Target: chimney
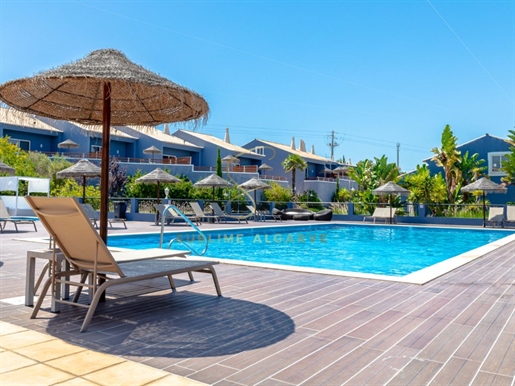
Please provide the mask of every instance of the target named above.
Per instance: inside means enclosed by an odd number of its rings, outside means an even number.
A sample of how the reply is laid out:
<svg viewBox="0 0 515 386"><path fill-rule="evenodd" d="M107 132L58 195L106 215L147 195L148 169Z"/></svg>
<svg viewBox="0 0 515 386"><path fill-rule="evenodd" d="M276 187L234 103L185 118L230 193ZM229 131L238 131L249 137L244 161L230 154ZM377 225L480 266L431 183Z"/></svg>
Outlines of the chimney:
<svg viewBox="0 0 515 386"><path fill-rule="evenodd" d="M311 150L311 154L315 154L315 150L314 145L312 145Z"/></svg>
<svg viewBox="0 0 515 386"><path fill-rule="evenodd" d="M292 150L296 150L295 142L295 138L293 137L292 136L291 148Z"/></svg>
<svg viewBox="0 0 515 386"><path fill-rule="evenodd" d="M306 152L305 142L301 139L300 142L300 151L305 152Z"/></svg>
<svg viewBox="0 0 515 386"><path fill-rule="evenodd" d="M224 142L228 143L232 143L230 141L229 128L227 128L226 127L225 132Z"/></svg>
<svg viewBox="0 0 515 386"><path fill-rule="evenodd" d="M169 125L167 122L164 127L164 133L168 135L170 135L169 126Z"/></svg>

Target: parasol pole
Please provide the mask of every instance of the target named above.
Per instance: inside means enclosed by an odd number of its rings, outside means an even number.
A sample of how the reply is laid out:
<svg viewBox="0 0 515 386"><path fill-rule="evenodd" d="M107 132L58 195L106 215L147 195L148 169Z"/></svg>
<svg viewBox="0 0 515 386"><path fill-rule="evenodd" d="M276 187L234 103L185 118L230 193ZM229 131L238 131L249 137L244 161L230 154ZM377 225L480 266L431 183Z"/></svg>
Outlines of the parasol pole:
<svg viewBox="0 0 515 386"><path fill-rule="evenodd" d="M102 143L102 159L103 161L101 167L101 192L100 215L100 227L99 234L103 241L107 244L107 223L108 211L109 189L108 190L109 182L109 157L110 135L111 105L111 86L110 82L104 82L103 87L103 120Z"/></svg>
<svg viewBox="0 0 515 386"><path fill-rule="evenodd" d="M83 199L82 203L85 203L86 189L86 177L87 176L83 175Z"/></svg>
<svg viewBox="0 0 515 386"><path fill-rule="evenodd" d="M390 193L389 197L390 205L390 224L392 224L392 196Z"/></svg>
<svg viewBox="0 0 515 386"><path fill-rule="evenodd" d="M485 192L483 189L483 227L486 227L486 211L485 196Z"/></svg>

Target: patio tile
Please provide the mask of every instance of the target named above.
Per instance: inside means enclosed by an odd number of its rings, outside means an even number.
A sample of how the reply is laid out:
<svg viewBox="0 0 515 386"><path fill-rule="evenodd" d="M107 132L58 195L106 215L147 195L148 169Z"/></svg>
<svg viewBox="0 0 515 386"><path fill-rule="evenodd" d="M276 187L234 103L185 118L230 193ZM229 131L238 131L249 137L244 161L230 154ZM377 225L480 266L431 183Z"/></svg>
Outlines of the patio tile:
<svg viewBox="0 0 515 386"><path fill-rule="evenodd" d="M81 347L69 344L65 342L58 340L52 340L12 350L15 352L38 361L40 362L44 362L86 350Z"/></svg>
<svg viewBox="0 0 515 386"><path fill-rule="evenodd" d="M22 385L26 386L30 385L39 386L52 385L74 378L74 376L68 373L43 364L36 364L31 366L22 368L2 374L1 379L3 385Z"/></svg>
<svg viewBox="0 0 515 386"><path fill-rule="evenodd" d="M0 346L5 349L9 349L11 350L28 346L47 341L57 340L53 337L42 333L26 330L10 334L0 336Z"/></svg>
<svg viewBox="0 0 515 386"><path fill-rule="evenodd" d="M515 335L508 333L501 333L497 341L488 355L481 369L483 371L500 374L500 375L513 376L515 375Z"/></svg>
<svg viewBox="0 0 515 386"><path fill-rule="evenodd" d="M507 376L480 371L473 381L469 386L482 386L486 385L505 386L513 386L513 376Z"/></svg>
<svg viewBox="0 0 515 386"><path fill-rule="evenodd" d="M82 376L89 373L115 365L124 361L123 359L113 356L91 351L84 351L73 354L46 362L50 366L66 371L72 374Z"/></svg>
<svg viewBox="0 0 515 386"><path fill-rule="evenodd" d="M403 368L394 378L389 381L386 385L390 386L415 385L427 385L435 373L442 368L443 364L431 361L425 361L414 359Z"/></svg>
<svg viewBox="0 0 515 386"><path fill-rule="evenodd" d="M106 368L83 375L83 378L98 384L106 386L127 384L138 385L142 385L159 380L168 375L167 372L144 365L131 362L121 362Z"/></svg>
<svg viewBox="0 0 515 386"><path fill-rule="evenodd" d="M464 360L459 358L451 358L433 379L432 382L438 385L469 385L479 369L480 363L473 361Z"/></svg>
<svg viewBox="0 0 515 386"><path fill-rule="evenodd" d="M12 352L6 351L2 351L4 352L0 352L0 373L2 374L14 370L36 364L37 362L18 354Z"/></svg>

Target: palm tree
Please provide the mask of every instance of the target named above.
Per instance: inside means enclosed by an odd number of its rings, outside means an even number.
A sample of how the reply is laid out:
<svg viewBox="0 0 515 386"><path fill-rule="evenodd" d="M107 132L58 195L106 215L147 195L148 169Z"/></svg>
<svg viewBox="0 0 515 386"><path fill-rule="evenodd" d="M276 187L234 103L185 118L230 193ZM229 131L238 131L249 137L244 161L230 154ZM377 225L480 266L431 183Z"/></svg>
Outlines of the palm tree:
<svg viewBox="0 0 515 386"><path fill-rule="evenodd" d="M436 165L443 168L447 191L447 198L450 203L454 203L454 194L458 187L458 185L461 181L461 172L458 165L461 161L460 152L457 148L457 137L455 137L451 129L450 125L446 125L442 133L441 140L441 148L436 147L430 150L435 154L431 159L436 163Z"/></svg>
<svg viewBox="0 0 515 386"><path fill-rule="evenodd" d="M462 180L461 185L465 186L477 180L484 175L485 171L487 170L487 166L482 166L486 161L482 159L478 159L479 155L480 154L476 153L470 156L468 150L463 155L459 164L457 164L457 167L460 171ZM464 202L467 202L469 197L469 192L463 192L463 198Z"/></svg>
<svg viewBox="0 0 515 386"><path fill-rule="evenodd" d="M508 138L507 142L511 145L509 149L511 151L505 156L505 160L502 162L501 169L507 175L500 180L508 184L515 184L515 130L509 130Z"/></svg>
<svg viewBox="0 0 515 386"><path fill-rule="evenodd" d="M285 171L292 173L292 192L295 193L296 191L295 185L296 185L296 169L303 171L307 168L307 163L303 158L296 154L291 154L283 161L282 165Z"/></svg>

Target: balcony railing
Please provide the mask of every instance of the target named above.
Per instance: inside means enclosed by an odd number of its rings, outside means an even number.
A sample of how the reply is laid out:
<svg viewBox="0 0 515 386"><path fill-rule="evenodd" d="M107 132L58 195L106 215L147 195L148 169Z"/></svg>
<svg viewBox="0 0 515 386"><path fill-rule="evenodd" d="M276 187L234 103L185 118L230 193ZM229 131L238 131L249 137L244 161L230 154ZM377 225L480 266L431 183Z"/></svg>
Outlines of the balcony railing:
<svg viewBox="0 0 515 386"><path fill-rule="evenodd" d="M259 179L267 180L282 181L287 181L287 178L283 176L280 176L268 175L263 174L259 176Z"/></svg>
<svg viewBox="0 0 515 386"><path fill-rule="evenodd" d="M222 167L223 172L247 173L257 173L258 171L258 166L254 165L247 165L243 166L231 166L230 168L226 167ZM216 166L194 166L194 171L215 172L216 172Z"/></svg>

